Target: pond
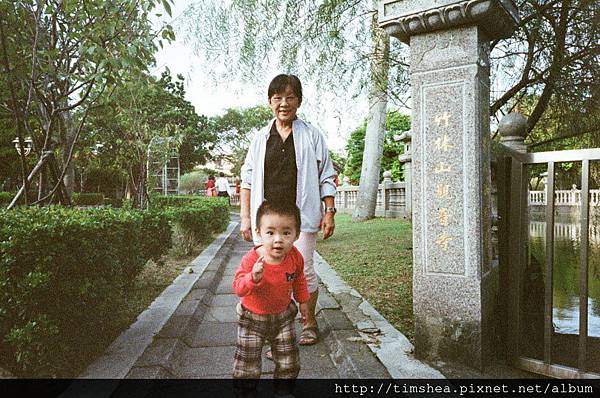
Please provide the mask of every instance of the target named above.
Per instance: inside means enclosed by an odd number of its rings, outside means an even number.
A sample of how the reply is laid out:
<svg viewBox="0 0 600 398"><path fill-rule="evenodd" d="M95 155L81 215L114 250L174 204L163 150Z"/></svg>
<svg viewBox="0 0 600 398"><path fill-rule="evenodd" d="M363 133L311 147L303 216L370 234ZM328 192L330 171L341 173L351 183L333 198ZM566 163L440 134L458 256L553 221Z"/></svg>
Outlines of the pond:
<svg viewBox="0 0 600 398"><path fill-rule="evenodd" d="M555 242L554 246L553 283L552 291L553 303L552 319L555 333L579 335L580 275L581 232L579 220L562 217L557 219L554 230ZM590 224L588 254L588 296L587 300L588 314L588 337L600 337L600 225L595 224L592 217ZM546 255L546 221L530 221L529 228L529 260L530 280L536 272L541 273L540 279L544 280Z"/></svg>

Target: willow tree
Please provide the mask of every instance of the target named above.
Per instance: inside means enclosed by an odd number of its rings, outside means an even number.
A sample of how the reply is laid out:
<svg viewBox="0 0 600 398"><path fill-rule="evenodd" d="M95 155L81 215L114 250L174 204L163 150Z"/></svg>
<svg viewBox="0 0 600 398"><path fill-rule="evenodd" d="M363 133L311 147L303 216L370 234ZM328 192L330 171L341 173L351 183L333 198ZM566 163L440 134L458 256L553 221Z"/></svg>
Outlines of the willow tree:
<svg viewBox="0 0 600 398"><path fill-rule="evenodd" d="M270 65L290 73L301 74L303 81L310 81L324 97L334 95L337 101L354 101L357 97L366 93L369 99L367 135L364 156L367 161L362 173L360 192L355 219L366 219L374 216L387 105L389 99L401 105L406 99L407 86L405 67L390 69L390 65L405 66L399 43L390 48L389 38L377 26L377 1L357 0L353 1L311 0L300 2L291 0L277 1L261 0L249 1L234 0L228 3L203 1L190 7L186 21L188 37L195 44L197 52L204 61L204 66L223 80L237 78L246 81L264 80L265 73L270 73ZM390 78L396 82L393 86L387 85ZM330 103L324 100L319 106L325 107Z"/></svg>
<svg viewBox="0 0 600 398"><path fill-rule="evenodd" d="M35 166L30 170L21 154L22 186L10 205L14 205L24 191L26 204L28 185L39 175L37 203L46 203L57 196L60 203L70 204L68 185L73 181L68 177L72 166L72 155L89 110L102 97L107 95L123 78L144 70L153 62L153 54L156 49L154 42L157 33L152 30L149 17L159 0L116 0L108 1L92 0L83 2L72 0L25 0L16 2L0 2L0 62L4 72L1 76L8 91L8 97L1 100L13 113L17 138L22 150L26 135L33 139L33 153L38 157ZM174 35L170 27L161 30L164 39L172 40ZM161 0L162 5L169 11L169 0Z"/></svg>
<svg viewBox="0 0 600 398"><path fill-rule="evenodd" d="M387 103L388 73L389 67L388 59L389 55L389 37L383 30L376 28L377 20L374 14L372 23L372 33L374 48L374 54L371 60L371 86L369 94L369 109L367 120L365 139L365 146L358 194L352 218L355 221L362 221L375 217L379 179L385 134ZM373 1L376 6L377 1Z"/></svg>

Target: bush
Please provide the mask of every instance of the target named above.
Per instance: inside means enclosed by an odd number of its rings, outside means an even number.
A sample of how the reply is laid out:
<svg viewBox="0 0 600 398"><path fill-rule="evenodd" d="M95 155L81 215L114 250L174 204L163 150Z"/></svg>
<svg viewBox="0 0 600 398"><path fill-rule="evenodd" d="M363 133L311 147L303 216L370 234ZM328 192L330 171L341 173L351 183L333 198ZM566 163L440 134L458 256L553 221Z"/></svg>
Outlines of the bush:
<svg viewBox="0 0 600 398"><path fill-rule="evenodd" d="M200 171L192 171L194 172L187 173L181 176L180 181L179 187L180 191L188 194L195 193L201 190L205 190L205 184L208 178L208 174L204 172Z"/></svg>
<svg viewBox="0 0 600 398"><path fill-rule="evenodd" d="M82 342L91 335L104 335L110 332L127 302L124 298L129 286L149 259L158 260L170 247L171 231L165 215L158 212L111 209L76 209L56 207L0 209L0 355L3 363L22 376L50 377L59 374L64 365L81 359Z"/></svg>
<svg viewBox="0 0 600 398"><path fill-rule="evenodd" d="M15 194L10 192L0 192L0 205L3 206L7 206L12 200Z"/></svg>
<svg viewBox="0 0 600 398"><path fill-rule="evenodd" d="M212 198L189 196L156 196L152 198L152 208L163 211L173 225L173 246L181 251L185 254L190 254L192 250L198 243L207 241L213 233L219 233L225 230L230 220L228 199L224 198Z"/></svg>
<svg viewBox="0 0 600 398"><path fill-rule="evenodd" d="M73 193L73 204L79 206L100 206L104 204L104 195L101 193Z"/></svg>
<svg viewBox="0 0 600 398"><path fill-rule="evenodd" d="M114 208L119 208L123 207L123 202L124 202L122 198L112 198L108 197L110 198L104 198L104 204L107 205L108 205Z"/></svg>
<svg viewBox="0 0 600 398"><path fill-rule="evenodd" d="M16 194L16 192L0 192L0 207L4 207L8 206L13 199ZM29 191L28 193L29 203L31 203L37 200L37 191ZM18 201L17 204L20 205L24 204L24 200L23 194Z"/></svg>

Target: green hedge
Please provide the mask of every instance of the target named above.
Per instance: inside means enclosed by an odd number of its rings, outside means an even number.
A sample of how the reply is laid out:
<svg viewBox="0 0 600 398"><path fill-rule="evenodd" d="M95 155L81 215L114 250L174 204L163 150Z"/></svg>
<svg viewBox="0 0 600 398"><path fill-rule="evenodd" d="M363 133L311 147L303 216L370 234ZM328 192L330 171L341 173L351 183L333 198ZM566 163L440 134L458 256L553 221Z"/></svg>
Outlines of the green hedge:
<svg viewBox="0 0 600 398"><path fill-rule="evenodd" d="M103 193L73 193L72 198L73 204L79 206L100 206L104 204L105 199Z"/></svg>
<svg viewBox="0 0 600 398"><path fill-rule="evenodd" d="M107 205L108 205L114 208L119 208L123 207L123 199L119 198L115 198L105 197L104 200L104 204Z"/></svg>
<svg viewBox="0 0 600 398"><path fill-rule="evenodd" d="M151 208L163 211L168 217L172 223L174 232L173 237L173 246L180 249L184 254L190 254L192 250L198 243L207 241L213 233L219 233L225 230L230 220L229 206L227 198L188 196L156 196L151 199Z"/></svg>
<svg viewBox="0 0 600 398"><path fill-rule="evenodd" d="M0 192L0 207L4 207L8 206L16 194L16 192ZM37 192L29 191L28 196L30 204L31 203L37 200ZM24 204L24 196L21 196L17 203L18 204Z"/></svg>
<svg viewBox="0 0 600 398"><path fill-rule="evenodd" d="M106 333L114 324L113 320L127 303L125 298L128 287L149 259L159 259L170 247L171 231L165 215L159 212L115 209L87 209L81 210L57 207L0 209L0 357L3 363L21 375L50 376L57 375L64 364L81 359L80 348L85 337Z"/></svg>
<svg viewBox="0 0 600 398"><path fill-rule="evenodd" d="M0 192L0 206L7 206L12 200L15 194L11 192Z"/></svg>

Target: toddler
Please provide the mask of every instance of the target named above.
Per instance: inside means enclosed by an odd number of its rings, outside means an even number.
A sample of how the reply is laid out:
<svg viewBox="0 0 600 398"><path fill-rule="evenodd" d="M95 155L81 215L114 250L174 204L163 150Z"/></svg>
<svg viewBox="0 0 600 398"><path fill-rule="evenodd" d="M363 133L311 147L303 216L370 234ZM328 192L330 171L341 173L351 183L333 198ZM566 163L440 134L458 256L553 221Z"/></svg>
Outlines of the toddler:
<svg viewBox="0 0 600 398"><path fill-rule="evenodd" d="M300 211L294 203L276 203L264 201L257 211L257 233L262 243L250 250L243 258L234 278L233 289L242 300L237 307L239 318L238 327L237 348L235 353L233 378L239 382L235 384L236 392L244 396L252 396L256 387L256 380L260 378L262 349L266 340L270 342L275 368L274 374L276 394L279 386L283 394L289 394L300 369L299 354L295 333L294 322L298 309L291 296L299 303L301 313L304 318L308 310L309 295L303 271L304 262L301 254L293 245L300 235ZM284 383L276 379L285 379L292 382ZM241 379L255 379L244 383Z"/></svg>

